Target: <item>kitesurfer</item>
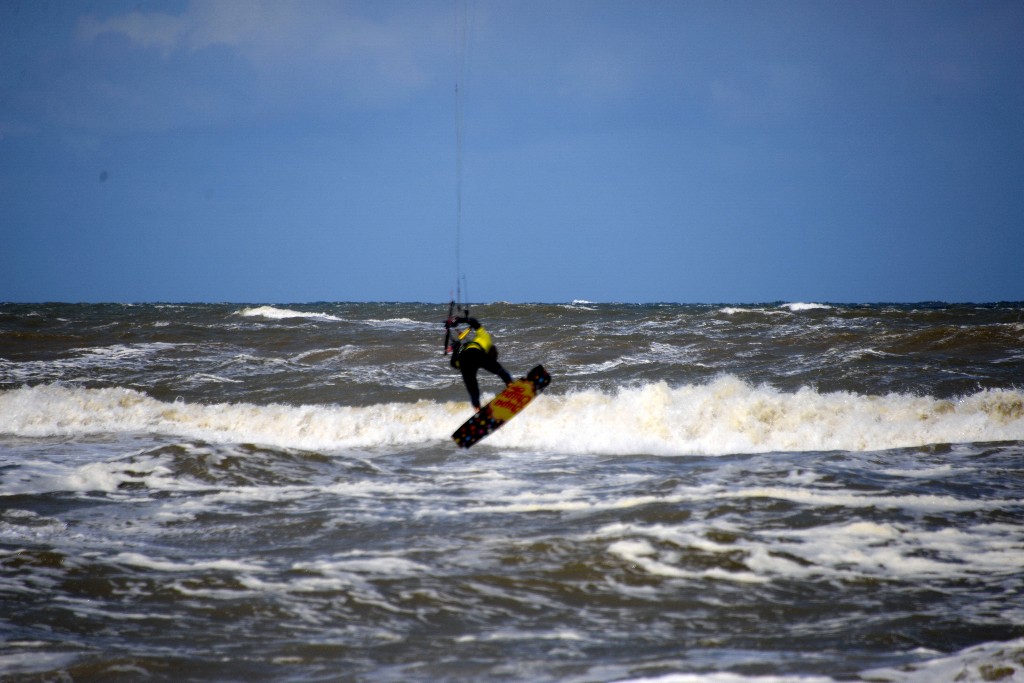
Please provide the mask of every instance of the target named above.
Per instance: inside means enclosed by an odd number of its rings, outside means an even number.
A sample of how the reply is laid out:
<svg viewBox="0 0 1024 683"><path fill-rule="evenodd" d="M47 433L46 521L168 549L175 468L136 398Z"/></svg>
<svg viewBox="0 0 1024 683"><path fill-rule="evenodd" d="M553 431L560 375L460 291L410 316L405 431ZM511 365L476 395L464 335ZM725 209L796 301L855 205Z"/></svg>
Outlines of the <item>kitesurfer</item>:
<svg viewBox="0 0 1024 683"><path fill-rule="evenodd" d="M474 317L461 317L445 321L446 329L462 324L468 324L468 328L458 335L452 344L451 366L460 370L474 410L480 411L480 392L477 379L477 371L482 368L501 378L506 386L512 382L511 376L497 361L498 353L489 333ZM471 331L473 335L469 341L463 341Z"/></svg>

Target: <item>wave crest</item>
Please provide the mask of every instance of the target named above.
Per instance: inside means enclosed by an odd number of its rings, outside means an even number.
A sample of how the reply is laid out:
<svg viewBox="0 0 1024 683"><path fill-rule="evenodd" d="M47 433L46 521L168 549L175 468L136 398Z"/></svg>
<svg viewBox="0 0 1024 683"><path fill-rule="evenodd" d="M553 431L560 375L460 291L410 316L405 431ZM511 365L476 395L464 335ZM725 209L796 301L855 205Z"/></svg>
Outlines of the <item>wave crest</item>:
<svg viewBox="0 0 1024 683"><path fill-rule="evenodd" d="M1024 440L1024 394L1014 390L986 390L955 401L900 394L865 396L847 392L819 393L809 388L787 393L770 387L752 385L726 375L708 384L675 387L657 383L609 391L589 390L560 395L544 394L528 411L488 439L489 446L601 454L717 455L780 451L879 450L944 443ZM425 401L364 406L166 403L127 388L88 389L50 384L0 392L0 434L24 437L72 436L111 433L157 433L224 443L257 443L280 447L319 450L384 447L443 441L469 416L466 403Z"/></svg>
<svg viewBox="0 0 1024 683"><path fill-rule="evenodd" d="M257 307L245 308L235 314L244 317L261 317L274 320L280 320L296 318L304 318L318 320L339 321L343 319L329 314L317 312L305 312L288 309L282 309L267 305Z"/></svg>

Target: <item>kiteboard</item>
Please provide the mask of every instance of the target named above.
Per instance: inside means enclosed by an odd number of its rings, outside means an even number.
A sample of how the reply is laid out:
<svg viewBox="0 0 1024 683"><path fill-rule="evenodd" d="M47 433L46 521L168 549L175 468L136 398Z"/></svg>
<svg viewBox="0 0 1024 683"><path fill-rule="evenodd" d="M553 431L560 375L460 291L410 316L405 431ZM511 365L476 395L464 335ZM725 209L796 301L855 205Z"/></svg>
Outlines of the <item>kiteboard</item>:
<svg viewBox="0 0 1024 683"><path fill-rule="evenodd" d="M550 384L551 378L543 366L539 365L530 370L526 377L513 381L501 392L451 435L460 448L469 448L489 434L495 431L517 414Z"/></svg>

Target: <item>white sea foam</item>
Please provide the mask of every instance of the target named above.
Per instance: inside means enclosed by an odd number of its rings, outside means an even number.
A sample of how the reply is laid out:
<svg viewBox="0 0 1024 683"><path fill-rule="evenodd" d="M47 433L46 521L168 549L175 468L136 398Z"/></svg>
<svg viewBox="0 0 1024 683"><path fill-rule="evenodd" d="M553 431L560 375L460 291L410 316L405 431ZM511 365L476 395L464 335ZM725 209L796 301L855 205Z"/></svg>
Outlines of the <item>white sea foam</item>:
<svg viewBox="0 0 1024 683"><path fill-rule="evenodd" d="M421 575L430 570L427 566L400 557L390 556L369 556L359 553L340 556L329 560L320 560L312 562L302 562L294 564L294 570L318 573L327 577L342 578L357 574L380 575L394 577L405 577Z"/></svg>
<svg viewBox="0 0 1024 683"><path fill-rule="evenodd" d="M188 379L188 381L199 383L214 383L218 384L229 383L233 383L237 384L242 383L242 381L208 373L198 373L191 375Z"/></svg>
<svg viewBox="0 0 1024 683"><path fill-rule="evenodd" d="M436 330L438 326L435 322L417 321L408 318L390 318L386 319L366 319L359 322L371 327L384 329L405 330L419 329L420 330Z"/></svg>
<svg viewBox="0 0 1024 683"><path fill-rule="evenodd" d="M0 378L9 382L25 383L51 380L61 378L65 381L77 381L78 377L89 374L93 371L122 370L144 367L151 362L153 357L174 350L188 349L193 344L176 344L160 342L152 342L130 345L116 344L118 345L71 349L67 358L13 362L0 357Z"/></svg>
<svg viewBox="0 0 1024 683"><path fill-rule="evenodd" d="M103 492L119 495L122 485L142 484L151 490L174 491L193 491L207 489L208 485L188 477L176 476L163 462L160 457L137 454L130 459L117 459L76 464L72 461L59 463L42 460L23 461L17 471L8 474L4 481L4 488L7 493L35 493L53 491ZM133 494L123 493L127 497Z"/></svg>
<svg viewBox="0 0 1024 683"><path fill-rule="evenodd" d="M65 522L52 518L41 516L31 511L16 509L0 510L0 537L6 538L8 542L18 539L37 541L54 537L64 533L68 527Z"/></svg>
<svg viewBox="0 0 1024 683"><path fill-rule="evenodd" d="M786 308L793 312L798 312L802 311L831 309L832 306L816 303L793 302L791 303L782 304L781 307Z"/></svg>
<svg viewBox="0 0 1024 683"><path fill-rule="evenodd" d="M86 389L43 384L0 393L0 434L34 437L129 433L166 434L221 443L258 443L275 446L330 450L425 442L445 438L466 416L463 404L440 404L424 401L414 404L382 404L364 407L225 404L210 405L160 402L134 390L120 388Z"/></svg>
<svg viewBox="0 0 1024 683"><path fill-rule="evenodd" d="M646 540L626 540L613 543L609 548L609 552L655 576L677 579L703 579L707 578L745 583L766 583L768 579L753 572L728 570L718 567L713 567L697 571L682 569L674 564L678 559L677 553L667 553L666 557Z"/></svg>
<svg viewBox="0 0 1024 683"><path fill-rule="evenodd" d="M339 321L343 319L326 313L297 311L289 309L277 308L273 306L266 305L250 308L245 308L235 314L244 317L260 317L275 320L279 320L297 318L305 318L317 320Z"/></svg>
<svg viewBox="0 0 1024 683"><path fill-rule="evenodd" d="M1024 683L1024 638L1006 642L991 642L972 647L950 656L943 656L918 663L905 665L899 668L884 668L862 672L863 679L883 683L980 683L994 681L1005 683Z"/></svg>
<svg viewBox="0 0 1024 683"><path fill-rule="evenodd" d="M229 572L256 572L263 571L264 567L258 562L243 562L232 560L199 561L191 562L176 562L168 560L155 559L139 553L121 553L112 559L115 563L166 572L224 571Z"/></svg>
<svg viewBox="0 0 1024 683"><path fill-rule="evenodd" d="M19 643L8 643L7 647L11 651L0 655L0 671L6 675L39 673L38 679L49 679L48 674L53 671L59 671L71 665L78 657L77 653L58 652L48 652L36 649L20 652L12 651L23 646Z"/></svg>
<svg viewBox="0 0 1024 683"><path fill-rule="evenodd" d="M1001 575L1011 577L1017 575L1024 550L1024 538L1021 528L1007 524L981 524L965 529L926 530L909 526L853 518L853 521L804 529L737 534L735 542L715 542L721 531L731 536L735 530L727 521L693 521L676 525L617 522L600 528L593 538L609 542L608 552L655 576L682 579L712 578L737 582L762 583L777 579L802 579L815 576L842 579L880 579L901 581L944 580L970 580ZM728 555L742 564L746 570L700 569L686 568L683 560L696 552L713 555Z"/></svg>
<svg viewBox="0 0 1024 683"><path fill-rule="evenodd" d="M298 354L289 360L294 363L315 364L331 358L348 358L360 350L360 347L351 344L343 346L309 350Z"/></svg>
<svg viewBox="0 0 1024 683"><path fill-rule="evenodd" d="M583 641L588 640L576 630L568 629L552 631L530 631L508 630L503 629L479 635L468 635L457 637L454 641L460 643L534 640L567 641Z"/></svg>
<svg viewBox="0 0 1024 683"><path fill-rule="evenodd" d="M150 342L150 343L127 345L120 344L109 346L103 346L75 349L73 351L98 360L98 364L109 359L115 366L118 361L133 360L179 347L185 347L191 345L160 342Z"/></svg>
<svg viewBox="0 0 1024 683"><path fill-rule="evenodd" d="M814 676L773 676L750 676L728 673L704 673L700 674L671 674L655 677L624 679L616 683L834 683L834 679L826 677Z"/></svg>
<svg viewBox="0 0 1024 683"><path fill-rule="evenodd" d="M1013 390L985 390L956 401L900 394L865 396L847 392L821 393L806 388L793 393L749 384L728 375L707 384L672 387L660 382L613 391L587 390L564 395L546 394L486 442L492 446L602 454L713 455L780 451L881 450L930 444L1024 440L1024 393ZM134 390L119 388L89 389L56 385L41 385L0 392L0 434L30 437L147 433L172 435L221 443L259 443L273 446L329 450L388 446L443 441L469 416L465 402L388 403L368 406L215 404L163 403Z"/></svg>
<svg viewBox="0 0 1024 683"><path fill-rule="evenodd" d="M1008 390L987 390L956 401L906 395L864 396L847 392L821 393L808 389L787 393L768 387L751 385L726 375L710 383L671 388L665 382L620 389L614 392L587 390L560 396L545 396L529 409L529 420L516 420L491 437L493 445L533 448L555 447L564 451L582 453L716 454L819 450L880 450L937 443L958 443L1024 439L1024 392Z"/></svg>
<svg viewBox="0 0 1024 683"><path fill-rule="evenodd" d="M718 312L725 315L749 314L754 313L771 316L778 316L785 315L785 312L773 308L753 307L755 308L745 307L727 306L720 309ZM789 308L789 304L781 306L783 308ZM805 304L791 304L800 306Z"/></svg>

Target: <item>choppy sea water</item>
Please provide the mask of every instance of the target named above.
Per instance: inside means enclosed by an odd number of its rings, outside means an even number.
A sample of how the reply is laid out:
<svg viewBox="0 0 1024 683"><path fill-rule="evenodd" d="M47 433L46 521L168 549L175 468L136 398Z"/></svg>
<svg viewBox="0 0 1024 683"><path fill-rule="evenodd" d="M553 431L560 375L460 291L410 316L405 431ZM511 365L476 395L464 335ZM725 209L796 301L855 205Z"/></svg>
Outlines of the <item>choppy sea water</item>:
<svg viewBox="0 0 1024 683"><path fill-rule="evenodd" d="M448 437L471 412L463 386L441 352L446 304L198 305L0 305L0 679L18 681L518 681L706 683L873 681L1024 681L1024 305L617 305L577 302L565 305L480 305L471 310L493 333L506 368L516 376L543 362L554 383L514 421L467 452ZM480 375L485 397L502 387L495 377Z"/></svg>

